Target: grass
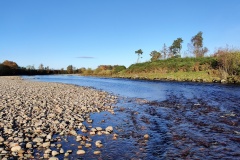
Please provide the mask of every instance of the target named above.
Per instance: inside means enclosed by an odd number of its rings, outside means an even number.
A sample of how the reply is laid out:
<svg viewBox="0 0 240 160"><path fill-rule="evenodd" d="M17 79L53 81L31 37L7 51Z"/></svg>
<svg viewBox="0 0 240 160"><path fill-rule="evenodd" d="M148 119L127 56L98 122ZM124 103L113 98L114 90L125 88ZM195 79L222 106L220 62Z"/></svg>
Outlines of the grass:
<svg viewBox="0 0 240 160"><path fill-rule="evenodd" d="M214 57L203 57L199 58L171 58L164 60L160 60L153 62L149 62L134 64L129 67L126 71L129 73L151 72L158 71L172 72L185 71L187 72L192 71L200 71L204 70L213 69L216 65L216 61Z"/></svg>
<svg viewBox="0 0 240 160"><path fill-rule="evenodd" d="M191 72L186 72L181 71L177 72L161 73L120 73L122 74L113 75L113 77L131 78L145 79L154 80L168 80L185 81L199 81L208 82L212 82L213 79L218 80L220 80L218 76L210 74L208 74L210 73L205 71Z"/></svg>

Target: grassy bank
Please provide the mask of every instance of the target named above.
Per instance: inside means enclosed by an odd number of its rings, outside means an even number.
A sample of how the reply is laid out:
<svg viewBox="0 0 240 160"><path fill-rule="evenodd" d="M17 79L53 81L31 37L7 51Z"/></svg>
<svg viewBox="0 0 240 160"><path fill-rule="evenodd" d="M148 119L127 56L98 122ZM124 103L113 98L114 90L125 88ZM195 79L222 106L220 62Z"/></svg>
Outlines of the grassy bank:
<svg viewBox="0 0 240 160"><path fill-rule="evenodd" d="M219 73L216 68L217 68L217 62L215 58L211 57L204 57L200 58L173 58L164 60L160 60L152 62L148 62L135 64L132 65L127 69L112 76L119 77L137 79L161 80L187 81L206 82L218 81L222 80L219 77Z"/></svg>
<svg viewBox="0 0 240 160"><path fill-rule="evenodd" d="M150 62L148 62L133 64L130 67L126 68L122 66L99 66L96 70L92 70L92 72L83 73L83 75L88 75L110 77L126 78L135 79L157 80L180 81L207 82L235 83L240 83L240 51L219 50L214 56L208 57L201 57L195 58L191 57L183 58L172 58Z"/></svg>

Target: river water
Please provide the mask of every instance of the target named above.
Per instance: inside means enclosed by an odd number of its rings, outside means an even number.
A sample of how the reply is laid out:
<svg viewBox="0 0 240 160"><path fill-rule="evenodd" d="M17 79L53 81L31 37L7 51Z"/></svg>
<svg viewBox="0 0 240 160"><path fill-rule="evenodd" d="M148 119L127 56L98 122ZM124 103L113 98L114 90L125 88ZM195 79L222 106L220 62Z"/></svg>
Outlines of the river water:
<svg viewBox="0 0 240 160"><path fill-rule="evenodd" d="M67 83L76 85L92 87L97 89L106 91L119 97L115 109L115 114L113 115L107 112L95 113L91 115L94 122L91 126L102 126L103 128L109 125L114 126L116 132L120 137L116 140L112 140L110 136L95 136L91 138L94 140L101 139L105 145L101 150L101 155L92 155L93 148L86 148L86 153L83 157L75 154L77 148L68 143L62 142L66 149L71 149L74 151L68 159L166 159L240 159L240 86L236 85L229 85L206 83L174 82L146 81L121 79L90 77L58 75L56 76L41 76L23 77L27 79L38 81ZM150 136L148 140L143 138L146 133ZM69 137L69 141L74 143L73 137ZM62 159L61 154L58 158Z"/></svg>

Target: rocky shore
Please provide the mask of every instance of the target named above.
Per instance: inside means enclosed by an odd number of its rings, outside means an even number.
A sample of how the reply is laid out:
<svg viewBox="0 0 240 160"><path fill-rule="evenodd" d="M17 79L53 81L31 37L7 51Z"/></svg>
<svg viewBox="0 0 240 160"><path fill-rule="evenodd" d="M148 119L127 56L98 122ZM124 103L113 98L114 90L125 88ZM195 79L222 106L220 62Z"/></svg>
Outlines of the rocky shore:
<svg viewBox="0 0 240 160"><path fill-rule="evenodd" d="M100 147L104 147L100 140L93 142L90 137L85 135L94 135L111 134L113 131L113 127L109 126L105 128L97 127L90 129L83 124L86 123L90 123L93 121L90 117L90 113L96 112L107 111L114 113L113 106L116 101L116 97L109 94L103 91L98 91L91 88L57 83L37 82L22 80L21 77L0 77L0 159L7 159L11 158L24 159L30 159L36 156L40 159L57 159L58 154L62 154L67 158L72 152L72 150L64 150L61 143L56 144L56 142L62 141L64 136L74 136L76 141L79 143L77 154L84 154L85 152L82 147L86 148L96 144L96 148ZM92 154L100 154L100 150L95 150ZM42 154L38 155L35 150L42 150ZM117 135L113 133L113 138L117 138Z"/></svg>

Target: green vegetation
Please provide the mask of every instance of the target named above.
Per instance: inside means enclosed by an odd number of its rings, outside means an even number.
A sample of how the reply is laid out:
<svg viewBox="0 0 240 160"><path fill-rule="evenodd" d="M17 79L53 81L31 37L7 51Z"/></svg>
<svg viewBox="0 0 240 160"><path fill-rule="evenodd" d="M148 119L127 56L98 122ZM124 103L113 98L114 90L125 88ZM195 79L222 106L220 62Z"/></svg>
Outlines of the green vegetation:
<svg viewBox="0 0 240 160"><path fill-rule="evenodd" d="M240 75L240 50L234 49L225 48L223 49L219 49L214 55L218 63L218 68L220 75L220 76L222 79L226 79L230 82L238 82Z"/></svg>
<svg viewBox="0 0 240 160"><path fill-rule="evenodd" d="M140 57L143 53L144 52L140 49L134 52L137 54L138 54L137 64L138 62L139 64L139 59L142 57Z"/></svg>
<svg viewBox="0 0 240 160"><path fill-rule="evenodd" d="M170 57L181 57L180 54L182 46L183 41L182 38L176 38L178 39L174 40L173 44L169 47L170 55Z"/></svg>
<svg viewBox="0 0 240 160"><path fill-rule="evenodd" d="M192 37L191 41L188 45L188 51L195 57L189 57L181 58L181 52L183 40L182 38L178 38L173 41L172 45L168 47L164 44L161 51L153 50L150 54L151 58L149 62L139 63L140 58L143 53L142 48L135 51L138 56L136 64L132 64L131 66L127 68L121 65L100 65L97 69L85 68L81 68L77 69L72 65L67 66L66 70L62 69L58 70L49 69L49 67L44 67L44 65L40 64L38 69L35 69L34 66L20 67L14 62L5 60L0 66L0 75L33 75L56 74L79 74L89 76L117 77L138 79L159 80L193 81L202 82L211 82L234 83L240 83L240 50L238 49L221 48L216 51L213 56L205 57L206 53L209 52L207 48L203 46L203 41L202 32L198 32L195 36Z"/></svg>
<svg viewBox="0 0 240 160"><path fill-rule="evenodd" d="M152 62L158 60L162 58L162 57L161 53L155 50L150 53L151 59Z"/></svg>
<svg viewBox="0 0 240 160"><path fill-rule="evenodd" d="M35 69L35 67L33 66L22 67L18 66L16 62L6 60L2 63L0 63L0 76L17 75L39 75L56 74L60 74L65 73L65 71L49 69L49 67L44 67L43 64L40 64L39 69Z"/></svg>
<svg viewBox="0 0 240 160"><path fill-rule="evenodd" d="M220 79L218 78L218 74L217 65L218 63L215 57L200 57L198 58L171 58L164 60L158 60L153 62L149 62L134 64L132 65L127 69L116 75L114 76L119 77L131 78L148 79L152 80L155 79L169 80L188 81L201 81L210 82L214 79Z"/></svg>
<svg viewBox="0 0 240 160"><path fill-rule="evenodd" d="M130 78L137 79L162 80L190 81L205 82L211 82L234 83L240 83L240 50L234 49L230 49L227 48L223 49L218 49L214 56L206 57L201 56L181 58L176 58L176 57L165 59L148 62L134 64L125 70L124 70L119 73L114 75L116 77Z"/></svg>
<svg viewBox="0 0 240 160"><path fill-rule="evenodd" d="M203 34L202 32L198 32L198 34L192 37L190 46L189 47L190 50L193 50L191 51L195 56L196 57L204 57L204 56L208 51L209 50L205 47L203 47L203 39L202 34Z"/></svg>
<svg viewBox="0 0 240 160"><path fill-rule="evenodd" d="M120 73L121 71L126 70L126 67L125 66L117 65L111 66L113 65L99 65L97 69L93 70L87 69L89 70L85 70L80 74L84 75L88 75L101 76L110 76L115 75Z"/></svg>

